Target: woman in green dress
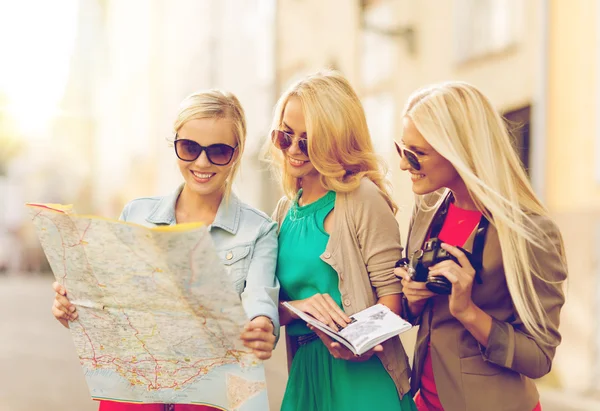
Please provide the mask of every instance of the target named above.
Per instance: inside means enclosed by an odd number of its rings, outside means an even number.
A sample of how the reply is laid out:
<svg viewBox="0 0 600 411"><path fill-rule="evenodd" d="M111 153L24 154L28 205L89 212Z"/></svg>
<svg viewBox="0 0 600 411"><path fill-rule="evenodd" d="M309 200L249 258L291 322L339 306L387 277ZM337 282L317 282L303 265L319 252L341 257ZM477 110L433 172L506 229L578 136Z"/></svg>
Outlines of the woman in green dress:
<svg viewBox="0 0 600 411"><path fill-rule="evenodd" d="M401 256L400 234L394 215L396 207L389 194L384 177L384 169L374 152L362 106L356 94L346 79L337 72L327 71L310 76L293 85L280 99L276 107L271 134L273 146L271 156L286 195L279 201L274 217L280 225L278 262L276 274L281 284L282 300L332 326L346 326L352 314L379 302L401 315L401 284L393 273L395 263ZM359 357L320 332L311 329L280 305L280 323L286 326L288 357L292 358L288 383L281 410L416 410L409 391L407 358L399 339L394 337Z"/></svg>

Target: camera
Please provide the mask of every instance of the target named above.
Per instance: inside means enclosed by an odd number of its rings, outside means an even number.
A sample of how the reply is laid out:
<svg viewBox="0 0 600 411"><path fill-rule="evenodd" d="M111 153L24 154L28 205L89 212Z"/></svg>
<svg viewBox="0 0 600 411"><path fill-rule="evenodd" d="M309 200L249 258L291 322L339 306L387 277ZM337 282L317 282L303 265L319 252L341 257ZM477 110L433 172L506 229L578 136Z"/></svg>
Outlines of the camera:
<svg viewBox="0 0 600 411"><path fill-rule="evenodd" d="M441 247L442 241L438 238L432 238L425 243L422 249L415 251L409 259L403 258L396 263L396 267L406 267L409 274L413 281L424 282L429 290L437 294L448 295L451 293L452 285L444 276L429 276L429 268L443 261L451 260L459 264L457 258L449 253ZM471 254L462 248L458 247L464 252L471 262Z"/></svg>

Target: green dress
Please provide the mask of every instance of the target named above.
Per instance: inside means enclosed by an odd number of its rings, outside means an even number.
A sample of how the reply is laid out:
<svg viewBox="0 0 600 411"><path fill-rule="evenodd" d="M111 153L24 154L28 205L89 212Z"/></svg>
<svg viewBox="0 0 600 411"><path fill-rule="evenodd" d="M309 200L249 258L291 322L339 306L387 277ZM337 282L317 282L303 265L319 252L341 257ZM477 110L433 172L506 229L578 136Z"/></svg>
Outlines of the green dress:
<svg viewBox="0 0 600 411"><path fill-rule="evenodd" d="M281 409L283 411L303 411L372 410L417 411L411 396L406 394L402 400L398 397L396 386L377 356L373 356L366 362L355 362L337 359L331 356L325 345L318 338L300 346L293 360ZM336 193L331 191L317 201L305 206L298 206L297 198L293 203L280 229L278 259L276 274L280 282L283 300L299 300L307 298L317 293L328 293L338 305L342 308L337 272L319 258L326 248L329 236L324 229L324 218L333 210ZM287 326L287 333L292 336L312 334L303 321L297 320Z"/></svg>

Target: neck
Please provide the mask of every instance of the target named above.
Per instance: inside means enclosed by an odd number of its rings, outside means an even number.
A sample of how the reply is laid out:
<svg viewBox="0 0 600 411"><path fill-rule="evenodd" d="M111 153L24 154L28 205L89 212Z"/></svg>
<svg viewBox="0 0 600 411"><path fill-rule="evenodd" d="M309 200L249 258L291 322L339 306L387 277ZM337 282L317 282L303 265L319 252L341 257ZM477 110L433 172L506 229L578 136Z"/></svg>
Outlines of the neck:
<svg viewBox="0 0 600 411"><path fill-rule="evenodd" d="M329 191L321 184L318 173L314 175L308 175L303 177L301 183L302 188L301 205L306 205L316 201L325 195Z"/></svg>
<svg viewBox="0 0 600 411"><path fill-rule="evenodd" d="M208 195L201 195L192 191L186 183L176 203L176 212L178 223L181 218L182 222L196 222L200 221L209 224L213 222L224 194L224 188Z"/></svg>
<svg viewBox="0 0 600 411"><path fill-rule="evenodd" d="M456 207L466 210L476 210L478 209L469 192L465 184L461 180L461 183L456 187L450 188L453 194L454 198L454 203Z"/></svg>

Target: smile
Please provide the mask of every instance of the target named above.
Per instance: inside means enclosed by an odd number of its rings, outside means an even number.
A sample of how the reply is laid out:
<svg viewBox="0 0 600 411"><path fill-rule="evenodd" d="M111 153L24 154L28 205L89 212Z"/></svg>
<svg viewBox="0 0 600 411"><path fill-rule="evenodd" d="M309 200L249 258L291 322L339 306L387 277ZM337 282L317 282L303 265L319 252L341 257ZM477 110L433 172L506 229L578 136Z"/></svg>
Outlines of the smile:
<svg viewBox="0 0 600 411"><path fill-rule="evenodd" d="M190 170L193 175L197 181L204 182L205 182L211 179L216 173L202 173L191 170Z"/></svg>
<svg viewBox="0 0 600 411"><path fill-rule="evenodd" d="M414 182L422 179L426 176L423 174L422 174L411 173L411 180Z"/></svg>
<svg viewBox="0 0 600 411"><path fill-rule="evenodd" d="M295 167L299 167L305 164L306 163L308 163L308 161L304 161L295 159L290 157L288 157L288 161L290 164L291 165Z"/></svg>

